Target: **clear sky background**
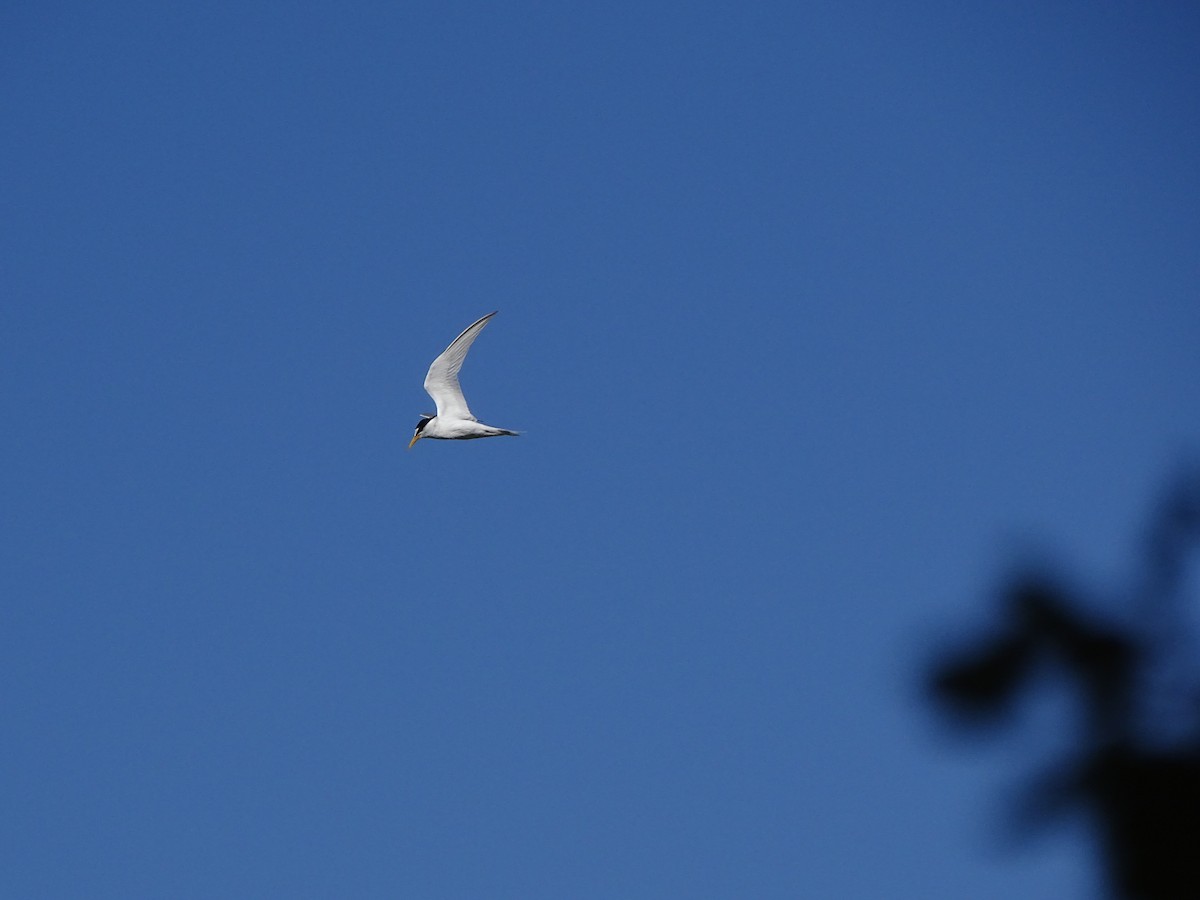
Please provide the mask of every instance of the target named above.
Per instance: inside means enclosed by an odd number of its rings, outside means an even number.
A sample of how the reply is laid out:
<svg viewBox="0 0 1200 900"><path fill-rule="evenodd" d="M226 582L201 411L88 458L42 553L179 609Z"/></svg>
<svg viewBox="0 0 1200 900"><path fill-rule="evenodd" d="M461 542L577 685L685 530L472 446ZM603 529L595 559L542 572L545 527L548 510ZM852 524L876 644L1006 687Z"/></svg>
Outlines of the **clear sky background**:
<svg viewBox="0 0 1200 900"><path fill-rule="evenodd" d="M948 740L918 690L936 641L983 624L1013 556L1036 547L1092 585L1122 585L1136 572L1141 531L1172 468L1200 444L1200 14L1192 2L850 3L8 3L0 15L0 412L1 894L13 897L797 898L1086 898L1097 892L1085 827L1071 822L1022 848L1003 849L1002 801L1064 735L1038 727L980 747ZM404 447L429 400L420 386L428 364L466 324L499 308L467 360L462 379L475 414L522 437Z"/></svg>

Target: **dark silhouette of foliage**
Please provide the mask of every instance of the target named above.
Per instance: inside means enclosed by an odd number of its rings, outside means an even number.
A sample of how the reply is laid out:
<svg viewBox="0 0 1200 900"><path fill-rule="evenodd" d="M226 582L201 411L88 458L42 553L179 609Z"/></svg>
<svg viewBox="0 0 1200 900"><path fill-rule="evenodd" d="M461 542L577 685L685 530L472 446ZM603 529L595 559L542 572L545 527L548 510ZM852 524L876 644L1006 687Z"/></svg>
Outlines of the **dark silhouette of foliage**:
<svg viewBox="0 0 1200 900"><path fill-rule="evenodd" d="M1189 555L1200 546L1200 471L1180 480L1155 519L1149 536L1144 577L1134 596L1134 615L1129 623L1107 621L1058 580L1041 572L1025 573L1014 579L1004 592L1003 620L995 633L972 648L949 651L934 666L928 683L935 703L961 728L996 727L1033 679L1062 678L1074 687L1084 718L1078 753L1035 780L1024 809L1027 827L1070 808L1083 809L1095 826L1112 895L1133 900L1186 900L1200 897L1200 692L1182 609L1184 580ZM1166 739L1153 726L1155 710L1174 709ZM1163 691L1175 694L1163 704Z"/></svg>

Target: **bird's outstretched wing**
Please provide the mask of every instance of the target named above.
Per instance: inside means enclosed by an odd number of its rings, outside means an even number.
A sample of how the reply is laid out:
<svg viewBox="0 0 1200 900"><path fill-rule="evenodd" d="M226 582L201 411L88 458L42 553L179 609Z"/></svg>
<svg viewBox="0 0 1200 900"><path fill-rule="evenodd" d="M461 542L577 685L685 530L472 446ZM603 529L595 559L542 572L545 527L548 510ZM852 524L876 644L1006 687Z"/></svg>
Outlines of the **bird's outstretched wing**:
<svg viewBox="0 0 1200 900"><path fill-rule="evenodd" d="M435 403L438 417L463 418L476 421L469 409L458 380L458 374L469 349L486 324L497 312L493 312L484 316L466 328L432 363L424 381L424 387Z"/></svg>

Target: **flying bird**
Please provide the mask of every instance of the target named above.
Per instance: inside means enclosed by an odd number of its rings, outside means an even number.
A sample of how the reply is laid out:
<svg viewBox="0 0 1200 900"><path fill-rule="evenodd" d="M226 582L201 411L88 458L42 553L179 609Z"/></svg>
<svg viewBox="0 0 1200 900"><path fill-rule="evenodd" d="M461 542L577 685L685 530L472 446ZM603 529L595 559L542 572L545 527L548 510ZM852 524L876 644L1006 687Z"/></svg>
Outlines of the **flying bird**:
<svg viewBox="0 0 1200 900"><path fill-rule="evenodd" d="M518 432L481 424L470 411L459 384L458 375L470 347L487 323L497 312L491 312L470 325L432 362L424 381L424 388L436 404L436 415L422 414L409 445L410 450L420 438L448 440L464 440L505 435L517 436Z"/></svg>

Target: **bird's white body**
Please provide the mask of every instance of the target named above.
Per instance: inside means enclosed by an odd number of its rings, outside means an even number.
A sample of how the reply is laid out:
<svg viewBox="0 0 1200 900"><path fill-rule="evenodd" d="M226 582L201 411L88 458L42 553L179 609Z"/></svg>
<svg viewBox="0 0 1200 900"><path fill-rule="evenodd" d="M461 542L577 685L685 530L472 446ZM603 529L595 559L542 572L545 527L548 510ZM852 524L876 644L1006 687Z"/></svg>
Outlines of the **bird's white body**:
<svg viewBox="0 0 1200 900"><path fill-rule="evenodd" d="M480 423L470 411L458 381L458 374L468 351L479 333L495 313L495 311L481 318L464 330L432 363L424 381L424 387L436 404L437 411L434 416L422 416L409 445L410 449L421 438L449 440L463 440L505 435L515 436L517 432Z"/></svg>
<svg viewBox="0 0 1200 900"><path fill-rule="evenodd" d="M446 419L441 416L436 416L421 430L420 437L425 438L453 440L461 440L506 435L516 435L518 432L498 428L480 423L476 420L456 419Z"/></svg>

